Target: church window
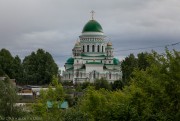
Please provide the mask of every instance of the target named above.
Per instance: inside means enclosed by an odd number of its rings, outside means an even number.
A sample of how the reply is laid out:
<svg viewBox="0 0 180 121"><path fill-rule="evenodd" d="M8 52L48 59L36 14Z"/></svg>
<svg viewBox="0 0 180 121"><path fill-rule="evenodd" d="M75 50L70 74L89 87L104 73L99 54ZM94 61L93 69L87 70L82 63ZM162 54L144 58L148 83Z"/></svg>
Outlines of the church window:
<svg viewBox="0 0 180 121"><path fill-rule="evenodd" d="M89 45L87 45L87 52L89 52Z"/></svg>
<svg viewBox="0 0 180 121"><path fill-rule="evenodd" d="M96 78L96 74L94 70L93 78L95 79Z"/></svg>
<svg viewBox="0 0 180 121"><path fill-rule="evenodd" d="M79 72L77 72L76 75L76 77L79 77Z"/></svg>
<svg viewBox="0 0 180 121"><path fill-rule="evenodd" d="M99 53L99 48L100 50L99 46L99 44L97 48L97 49Z"/></svg>
<svg viewBox="0 0 180 121"><path fill-rule="evenodd" d="M102 53L104 49L104 46L102 46Z"/></svg>
<svg viewBox="0 0 180 121"><path fill-rule="evenodd" d="M92 46L92 52L96 51L95 50L95 48L93 44Z"/></svg>
<svg viewBox="0 0 180 121"><path fill-rule="evenodd" d="M118 74L116 74L116 79L118 79Z"/></svg>
<svg viewBox="0 0 180 121"><path fill-rule="evenodd" d="M83 44L83 53L85 50L85 48Z"/></svg>

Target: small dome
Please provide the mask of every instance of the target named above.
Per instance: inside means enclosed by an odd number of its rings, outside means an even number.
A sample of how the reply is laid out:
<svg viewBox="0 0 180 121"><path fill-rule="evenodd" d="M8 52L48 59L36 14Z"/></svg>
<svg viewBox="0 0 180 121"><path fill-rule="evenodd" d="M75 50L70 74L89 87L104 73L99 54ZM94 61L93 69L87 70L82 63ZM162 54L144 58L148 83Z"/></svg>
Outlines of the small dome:
<svg viewBox="0 0 180 121"><path fill-rule="evenodd" d="M113 43L109 42L108 41L107 46L112 46L112 44Z"/></svg>
<svg viewBox="0 0 180 121"><path fill-rule="evenodd" d="M103 30L101 26L98 22L94 20L91 20L87 22L83 29L82 33L87 32L102 32L103 34Z"/></svg>
<svg viewBox="0 0 180 121"><path fill-rule="evenodd" d="M74 64L74 58L70 57L72 58L69 58L66 62L66 64Z"/></svg>
<svg viewBox="0 0 180 121"><path fill-rule="evenodd" d="M118 59L117 58L113 58L113 61L114 65L118 65L120 63Z"/></svg>
<svg viewBox="0 0 180 121"><path fill-rule="evenodd" d="M75 47L81 47L80 42L78 40L75 44Z"/></svg>

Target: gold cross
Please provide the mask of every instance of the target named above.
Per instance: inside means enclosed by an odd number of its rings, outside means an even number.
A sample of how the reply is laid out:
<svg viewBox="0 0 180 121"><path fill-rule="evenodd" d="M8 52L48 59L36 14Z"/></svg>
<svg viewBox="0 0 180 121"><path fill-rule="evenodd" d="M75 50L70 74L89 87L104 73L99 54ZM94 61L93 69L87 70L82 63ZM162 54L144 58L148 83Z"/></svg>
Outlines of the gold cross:
<svg viewBox="0 0 180 121"><path fill-rule="evenodd" d="M92 21L94 18L94 14L96 13L92 10L90 13L92 14Z"/></svg>

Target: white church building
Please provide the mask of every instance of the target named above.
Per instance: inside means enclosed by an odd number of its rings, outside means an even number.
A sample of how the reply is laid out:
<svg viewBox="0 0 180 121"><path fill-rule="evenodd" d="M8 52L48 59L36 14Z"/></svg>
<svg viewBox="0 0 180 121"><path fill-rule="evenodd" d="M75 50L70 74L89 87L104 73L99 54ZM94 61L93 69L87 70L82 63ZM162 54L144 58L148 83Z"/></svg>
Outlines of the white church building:
<svg viewBox="0 0 180 121"><path fill-rule="evenodd" d="M65 70L63 73L63 81L73 81L73 83L81 83L86 81L91 82L93 83L96 79L105 78L109 83L122 78L122 74L119 60L116 57L115 59L113 53L114 49L111 42L107 42L106 37L103 32L103 30L101 26L97 21L93 19L92 15L92 19L87 22L84 27L82 31L82 33L79 37L79 41L76 42L73 49L72 50L73 56L67 60L64 66L65 66Z"/></svg>

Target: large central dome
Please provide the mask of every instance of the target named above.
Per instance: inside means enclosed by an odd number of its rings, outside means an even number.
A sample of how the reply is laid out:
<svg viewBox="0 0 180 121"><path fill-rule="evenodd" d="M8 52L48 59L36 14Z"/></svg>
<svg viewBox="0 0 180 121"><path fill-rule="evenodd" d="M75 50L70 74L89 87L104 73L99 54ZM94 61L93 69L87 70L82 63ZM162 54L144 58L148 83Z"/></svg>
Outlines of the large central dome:
<svg viewBox="0 0 180 121"><path fill-rule="evenodd" d="M97 21L93 20L89 20L84 27L82 33L87 32L102 32L103 34L103 30L101 26Z"/></svg>

